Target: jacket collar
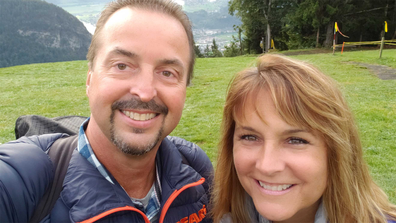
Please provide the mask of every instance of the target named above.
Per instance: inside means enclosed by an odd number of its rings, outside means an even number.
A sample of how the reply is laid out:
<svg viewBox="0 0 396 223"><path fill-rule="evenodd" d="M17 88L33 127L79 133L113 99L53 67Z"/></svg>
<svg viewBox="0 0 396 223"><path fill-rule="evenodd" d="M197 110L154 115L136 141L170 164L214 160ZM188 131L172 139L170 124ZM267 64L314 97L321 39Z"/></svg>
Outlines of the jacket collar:
<svg viewBox="0 0 396 223"><path fill-rule="evenodd" d="M99 214L118 207L128 206L135 207L127 194L118 183L112 175L108 172L114 184L112 184L102 176L100 172L75 150L72 156L67 174L64 181L64 189L61 194L61 198L66 206L70 207L70 216L73 221L82 221ZM161 184L161 209L172 193L177 190L188 184L199 181L201 177L193 168L183 163L181 154L172 142L165 138L162 142L156 156L156 161L158 168L158 174ZM196 197L184 195L183 199L178 199L173 202L177 206L179 202L190 203L195 202Z"/></svg>

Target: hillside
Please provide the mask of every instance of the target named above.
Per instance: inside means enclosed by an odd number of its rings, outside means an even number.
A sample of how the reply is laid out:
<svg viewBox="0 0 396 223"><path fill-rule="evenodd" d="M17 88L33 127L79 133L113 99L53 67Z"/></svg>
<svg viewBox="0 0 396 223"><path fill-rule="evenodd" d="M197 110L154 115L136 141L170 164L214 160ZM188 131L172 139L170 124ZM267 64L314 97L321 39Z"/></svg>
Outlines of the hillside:
<svg viewBox="0 0 396 223"><path fill-rule="evenodd" d="M213 37L221 48L232 40L232 35L237 35L236 31L233 29L233 25L240 25L241 23L240 19L234 16L228 15L228 0L173 0L181 5L192 22L194 35L195 43L201 47L201 51L208 44L212 44ZM93 33L94 27L99 17L100 13L107 3L111 2L111 0L44 0L50 3L56 4L75 16L86 25L89 30Z"/></svg>
<svg viewBox="0 0 396 223"><path fill-rule="evenodd" d="M1 17L0 24L0 67L4 67L25 64L45 62L67 61L74 60L84 60L91 40L91 35L86 29L84 25L75 17L61 8L52 4L39 0L0 0L0 13Z"/></svg>

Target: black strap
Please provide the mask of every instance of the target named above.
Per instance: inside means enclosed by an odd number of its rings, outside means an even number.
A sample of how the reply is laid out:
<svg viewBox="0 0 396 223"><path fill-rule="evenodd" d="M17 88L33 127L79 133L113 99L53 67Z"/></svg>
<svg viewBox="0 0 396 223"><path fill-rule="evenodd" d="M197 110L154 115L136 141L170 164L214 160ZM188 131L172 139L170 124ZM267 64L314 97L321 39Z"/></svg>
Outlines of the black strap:
<svg viewBox="0 0 396 223"><path fill-rule="evenodd" d="M83 116L64 116L52 118L48 118L43 116L35 115L27 115L25 116L21 116L16 120L15 129L15 135L17 139L23 136L27 136L47 134L52 133L65 133L69 135L73 135L78 134L79 129L81 124L88 118Z"/></svg>
<svg viewBox="0 0 396 223"><path fill-rule="evenodd" d="M34 212L30 222L39 222L50 213L59 197L62 190L63 183L69 164L73 150L77 147L78 135L74 135L69 137L61 138L55 141L51 147L48 153L54 165L55 171L54 179L52 184L50 188L46 192L43 196Z"/></svg>

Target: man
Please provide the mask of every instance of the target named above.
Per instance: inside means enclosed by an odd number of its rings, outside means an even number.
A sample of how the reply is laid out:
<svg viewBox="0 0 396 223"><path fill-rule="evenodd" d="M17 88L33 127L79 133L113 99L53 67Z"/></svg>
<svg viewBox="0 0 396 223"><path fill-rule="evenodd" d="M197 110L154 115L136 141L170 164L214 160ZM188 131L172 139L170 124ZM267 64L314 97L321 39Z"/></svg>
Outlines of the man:
<svg viewBox="0 0 396 223"><path fill-rule="evenodd" d="M210 175L213 168L208 158L200 148L193 144L179 138L167 137L177 125L181 117L186 95L186 87L191 79L194 61L193 37L188 19L179 6L172 2L157 0L119 0L108 5L101 14L87 57L89 62L86 91L91 109L91 117L80 128L77 149L73 152L60 196L51 212L43 221L63 222L98 221L127 222L202 222L210 221L206 215L209 196ZM44 189L52 179L49 172L52 168L45 153L54 141L61 136L57 134L22 139L0 146L0 170L2 174L0 178L0 221L28 221L42 195ZM12 196L11 182L22 188L19 195Z"/></svg>

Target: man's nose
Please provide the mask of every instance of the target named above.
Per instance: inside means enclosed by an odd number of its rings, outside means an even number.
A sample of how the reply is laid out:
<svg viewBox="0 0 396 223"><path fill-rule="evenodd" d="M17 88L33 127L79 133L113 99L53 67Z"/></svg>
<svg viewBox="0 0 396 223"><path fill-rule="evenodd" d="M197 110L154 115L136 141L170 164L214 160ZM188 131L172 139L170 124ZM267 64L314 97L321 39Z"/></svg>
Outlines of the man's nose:
<svg viewBox="0 0 396 223"><path fill-rule="evenodd" d="M286 164L284 160L284 156L282 154L282 150L280 149L280 145L279 145L275 142L265 142L262 149L260 154L257 158L256 167L262 174L268 175L270 176L282 171L285 169Z"/></svg>
<svg viewBox="0 0 396 223"><path fill-rule="evenodd" d="M154 72L149 70L142 70L133 80L133 82L131 86L130 91L131 94L139 97L141 101L146 102L150 101L151 100L157 96L157 90L155 85L156 83L155 79Z"/></svg>

